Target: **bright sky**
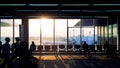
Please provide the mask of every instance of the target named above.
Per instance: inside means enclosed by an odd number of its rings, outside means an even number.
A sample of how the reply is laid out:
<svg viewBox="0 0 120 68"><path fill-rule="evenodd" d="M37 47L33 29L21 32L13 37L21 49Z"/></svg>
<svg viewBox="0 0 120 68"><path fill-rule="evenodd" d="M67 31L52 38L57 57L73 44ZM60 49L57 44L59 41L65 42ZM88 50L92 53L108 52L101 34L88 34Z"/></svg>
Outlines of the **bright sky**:
<svg viewBox="0 0 120 68"><path fill-rule="evenodd" d="M42 36L44 36L48 37L53 36L53 32L54 26L53 28L54 22L53 24L54 20L52 19L41 19L43 20L37 19L29 19L29 36L40 36L40 26L42 29ZM62 35L66 36L67 35L66 31L67 33L67 19L55 19L55 32L56 36L64 36ZM78 19L69 19L68 22L69 22L69 26L72 27L80 20ZM42 24L39 23L42 22Z"/></svg>
<svg viewBox="0 0 120 68"><path fill-rule="evenodd" d="M53 24L54 20L52 19L48 19L42 18L44 19L29 19L29 36L37 37L40 36L40 27L42 30L42 36L49 37L53 36L51 37L53 37L54 27L53 28L54 22ZM55 36L59 37L63 37L67 36L67 19L55 19ZM10 28L10 26L8 30L8 26L7 28L2 28L3 30L1 32L2 36L12 36L13 35L12 32L13 28ZM79 19L68 19L68 25L69 27L73 27L76 23L79 23L77 22L81 20ZM90 30L91 32L92 33L93 33L93 29L91 28L87 29L83 28L85 29L84 32L84 36L86 36L90 34ZM12 23L13 21L13 19L2 19L1 21L3 22ZM17 25L21 24L21 19L15 19L15 24ZM75 29L75 34L77 35L81 34L79 32L79 29ZM19 31L17 27L15 30L15 34L18 35L18 31ZM72 30L71 31L72 33Z"/></svg>

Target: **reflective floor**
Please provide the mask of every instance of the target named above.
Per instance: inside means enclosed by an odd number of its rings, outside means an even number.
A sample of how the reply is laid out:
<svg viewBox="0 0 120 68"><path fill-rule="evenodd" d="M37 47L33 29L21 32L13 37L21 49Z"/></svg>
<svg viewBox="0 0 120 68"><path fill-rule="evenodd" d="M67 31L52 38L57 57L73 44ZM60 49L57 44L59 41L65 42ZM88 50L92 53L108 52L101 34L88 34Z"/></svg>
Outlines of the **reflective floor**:
<svg viewBox="0 0 120 68"><path fill-rule="evenodd" d="M36 68L37 65L37 68L120 68L120 55L116 58L107 58L106 55L92 55L88 56L82 55L73 55L65 54L67 55L60 54L56 54L52 55L34 55L34 56L38 61L36 66L31 68ZM15 60L13 66L13 68L21 68L19 61Z"/></svg>
<svg viewBox="0 0 120 68"><path fill-rule="evenodd" d="M108 58L104 55L100 56L100 55L89 56L79 55L44 55L42 56L34 56L39 60L38 64L38 68L120 68L120 60L118 59L114 59Z"/></svg>

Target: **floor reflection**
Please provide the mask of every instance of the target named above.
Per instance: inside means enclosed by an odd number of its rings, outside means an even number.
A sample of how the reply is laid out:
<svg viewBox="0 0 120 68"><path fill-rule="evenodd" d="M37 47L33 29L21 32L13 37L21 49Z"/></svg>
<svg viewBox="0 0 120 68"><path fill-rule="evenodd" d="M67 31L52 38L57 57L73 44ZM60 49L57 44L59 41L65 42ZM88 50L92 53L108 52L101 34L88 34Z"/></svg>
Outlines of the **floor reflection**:
<svg viewBox="0 0 120 68"><path fill-rule="evenodd" d="M40 56L33 56L35 57L39 60L38 64L38 68L120 68L120 60L118 59L114 59L108 58L104 55L100 56L100 55L91 56L77 55L44 55Z"/></svg>

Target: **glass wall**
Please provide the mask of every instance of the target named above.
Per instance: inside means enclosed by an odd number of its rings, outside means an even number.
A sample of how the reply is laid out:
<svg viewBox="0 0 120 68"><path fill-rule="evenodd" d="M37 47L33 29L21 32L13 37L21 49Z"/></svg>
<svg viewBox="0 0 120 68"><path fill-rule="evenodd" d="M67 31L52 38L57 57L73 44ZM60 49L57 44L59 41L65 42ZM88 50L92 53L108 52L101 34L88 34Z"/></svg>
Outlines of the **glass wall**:
<svg viewBox="0 0 120 68"><path fill-rule="evenodd" d="M82 35L80 30L81 28L80 27L80 23L81 25L80 19L68 19L68 36L69 34L68 39L69 42L67 43L71 44L75 44L73 45L78 44L76 45L80 44L81 40L80 36Z"/></svg>
<svg viewBox="0 0 120 68"><path fill-rule="evenodd" d="M82 19L29 19L29 43L30 45L32 41L34 41L36 45L41 45L39 44L43 45L50 44L54 45L53 44L57 45L62 44L67 44L67 42L76 44L80 44L84 41L86 41L89 45L93 45L96 41L98 45L103 45L107 39L111 45L117 45L117 38L118 34L116 33L118 33L117 28L118 30L117 25L116 21L115 24L110 24L108 23L110 22L104 22L107 23L110 25L105 24L104 27L102 23L101 25L101 22L99 26L95 26L94 27L93 22L89 22L91 23L89 27L89 23L86 23L87 20L83 23ZM0 29L0 41L1 39L2 43L5 43L5 37L10 37L11 41L10 42L11 45L15 40L14 39L15 37L19 37L20 32L19 29L20 31L19 25L23 24L21 19L1 19L0 22L1 22L0 25L1 26Z"/></svg>
<svg viewBox="0 0 120 68"><path fill-rule="evenodd" d="M56 45L61 44L67 44L67 19L55 19L55 43Z"/></svg>
<svg viewBox="0 0 120 68"><path fill-rule="evenodd" d="M117 45L117 24L113 24L113 45Z"/></svg>
<svg viewBox="0 0 120 68"><path fill-rule="evenodd" d="M107 26L109 27L109 43L111 46L112 42L112 25Z"/></svg>
<svg viewBox="0 0 120 68"><path fill-rule="evenodd" d="M2 29L0 29L1 35L0 33L1 37L0 35L1 38L0 38L3 44L4 42L5 44L5 37L10 37L10 43L11 45L14 41L14 38L17 37L19 37L19 26L21 23L21 19L1 19L1 24L0 22L1 26L0 28Z"/></svg>
<svg viewBox="0 0 120 68"><path fill-rule="evenodd" d="M103 26L97 26L98 34L98 39L99 45L104 45L105 43L105 41L109 41L110 46L111 45L115 45L115 48L117 45L117 35L118 37L117 28L117 23L113 22L116 24L111 24L108 22L107 21L108 25L107 24ZM118 48L116 48L116 49L117 49Z"/></svg>
<svg viewBox="0 0 120 68"><path fill-rule="evenodd" d="M68 31L69 35L69 44L80 44L80 28L69 28L69 33Z"/></svg>
<svg viewBox="0 0 120 68"><path fill-rule="evenodd" d="M41 19L41 32L42 36L41 34L42 39L41 37L42 42L41 40L41 45L53 45L54 44L53 41L54 37L53 36L54 31L53 33L54 30L53 27L54 29L53 24L53 19Z"/></svg>
<svg viewBox="0 0 120 68"><path fill-rule="evenodd" d="M21 19L14 19L14 37L20 37L20 27L19 27L22 23Z"/></svg>
<svg viewBox="0 0 120 68"><path fill-rule="evenodd" d="M13 19L1 19L1 39L2 43L5 43L5 37L10 37L11 40L10 43L13 43Z"/></svg>
<svg viewBox="0 0 120 68"><path fill-rule="evenodd" d="M108 30L106 25L105 27L105 39L107 42L108 38Z"/></svg>
<svg viewBox="0 0 120 68"><path fill-rule="evenodd" d="M94 45L94 27L82 27L82 31L84 31L82 39L82 41L86 41L89 45Z"/></svg>
<svg viewBox="0 0 120 68"><path fill-rule="evenodd" d="M33 40L36 45L40 45L40 19L29 19L29 44L33 43L32 42Z"/></svg>

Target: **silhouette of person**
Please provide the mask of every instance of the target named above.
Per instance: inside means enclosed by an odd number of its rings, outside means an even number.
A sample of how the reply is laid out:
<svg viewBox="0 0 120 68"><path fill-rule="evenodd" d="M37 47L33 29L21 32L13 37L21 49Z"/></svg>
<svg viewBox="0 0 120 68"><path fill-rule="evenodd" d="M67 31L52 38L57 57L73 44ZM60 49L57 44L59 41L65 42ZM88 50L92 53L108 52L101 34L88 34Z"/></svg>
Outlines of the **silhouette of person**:
<svg viewBox="0 0 120 68"><path fill-rule="evenodd" d="M36 46L33 40L32 43L30 46L30 51L32 55L32 52L36 50Z"/></svg>
<svg viewBox="0 0 120 68"><path fill-rule="evenodd" d="M37 68L37 59L32 56L28 48L28 42L24 41L21 41L20 44L20 54L19 58L21 66L21 68Z"/></svg>
<svg viewBox="0 0 120 68"><path fill-rule="evenodd" d="M0 40L0 58L2 58L2 48L3 50L2 42Z"/></svg>
<svg viewBox="0 0 120 68"><path fill-rule="evenodd" d="M105 45L104 43L104 48L106 52L107 57L109 57L113 58L115 54L115 49L113 45L109 45L108 41L106 41Z"/></svg>
<svg viewBox="0 0 120 68"><path fill-rule="evenodd" d="M20 38L18 37L15 38L16 42L14 43L13 43L11 47L13 48L11 48L12 52L12 60L18 57L20 52Z"/></svg>
<svg viewBox="0 0 120 68"><path fill-rule="evenodd" d="M31 54L28 48L28 43L25 41L21 41L20 44L20 57L19 55L20 59L21 67L24 68L30 68L30 67L31 63L30 65L31 61L30 58L31 60Z"/></svg>
<svg viewBox="0 0 120 68"><path fill-rule="evenodd" d="M10 66L10 46L9 41L10 43L10 38L8 37L5 38L5 43L3 45L3 53L4 61L2 65L0 66L3 68L8 67L9 68Z"/></svg>
<svg viewBox="0 0 120 68"><path fill-rule="evenodd" d="M104 49L106 52L109 47L109 44L107 40L104 45Z"/></svg>
<svg viewBox="0 0 120 68"><path fill-rule="evenodd" d="M85 40L83 44L84 54L87 55L88 49L88 44L86 42Z"/></svg>
<svg viewBox="0 0 120 68"><path fill-rule="evenodd" d="M104 49L106 53L107 57L110 57L110 53L111 47L108 42L107 40L104 45Z"/></svg>

